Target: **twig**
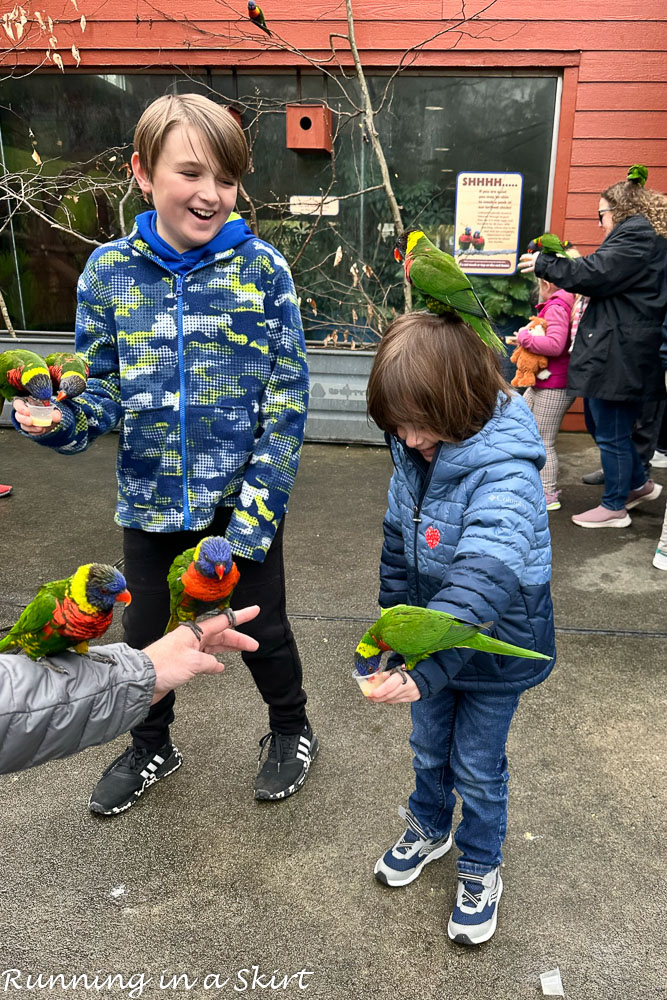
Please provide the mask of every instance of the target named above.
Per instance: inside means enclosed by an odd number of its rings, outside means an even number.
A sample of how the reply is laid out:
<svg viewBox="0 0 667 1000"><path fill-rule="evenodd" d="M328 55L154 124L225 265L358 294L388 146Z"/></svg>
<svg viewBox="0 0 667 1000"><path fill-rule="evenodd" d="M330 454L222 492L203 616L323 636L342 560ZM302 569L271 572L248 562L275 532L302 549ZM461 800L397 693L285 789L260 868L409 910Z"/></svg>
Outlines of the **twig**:
<svg viewBox="0 0 667 1000"><path fill-rule="evenodd" d="M7 330L11 337L17 338L17 336L10 318L4 297L0 290L0 312L2 315L7 328Z"/></svg>

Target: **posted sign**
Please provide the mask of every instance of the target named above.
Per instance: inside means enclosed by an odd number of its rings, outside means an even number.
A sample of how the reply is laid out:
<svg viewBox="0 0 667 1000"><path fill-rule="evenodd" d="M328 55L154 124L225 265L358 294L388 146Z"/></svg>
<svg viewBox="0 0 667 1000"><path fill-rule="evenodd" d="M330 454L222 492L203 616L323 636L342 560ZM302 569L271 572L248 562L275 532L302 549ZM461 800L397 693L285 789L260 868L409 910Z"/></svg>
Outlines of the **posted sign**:
<svg viewBox="0 0 667 1000"><path fill-rule="evenodd" d="M463 172L458 174L455 221L454 256L463 271L470 274L511 275L516 271L518 256L518 245L523 177L521 173L501 173Z"/></svg>

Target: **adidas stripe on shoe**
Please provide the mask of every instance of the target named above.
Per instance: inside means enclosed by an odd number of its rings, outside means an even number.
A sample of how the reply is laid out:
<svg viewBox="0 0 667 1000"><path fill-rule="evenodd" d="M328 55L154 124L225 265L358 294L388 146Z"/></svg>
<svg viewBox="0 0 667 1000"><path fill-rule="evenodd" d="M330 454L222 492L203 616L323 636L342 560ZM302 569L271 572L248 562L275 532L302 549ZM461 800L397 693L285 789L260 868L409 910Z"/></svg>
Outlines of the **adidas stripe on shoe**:
<svg viewBox="0 0 667 1000"><path fill-rule="evenodd" d="M309 723L302 733L286 734L270 731L260 741L260 751L258 763L258 774L255 782L254 797L259 800L274 801L286 798L298 791L307 778L310 767L319 750L319 742Z"/></svg>
<svg viewBox="0 0 667 1000"><path fill-rule="evenodd" d="M144 793L150 787L179 768L184 760L176 745L167 744L157 750L147 750L130 746L114 761L107 768L92 792L89 802L89 808L91 812L102 815L116 815L129 809Z"/></svg>
<svg viewBox="0 0 667 1000"><path fill-rule="evenodd" d="M374 873L377 880L388 886L405 886L417 878L425 865L431 861L441 857L450 850L452 843L451 833L439 838L429 838L414 815L403 807L399 807L399 815L406 821L407 827L400 839L376 862Z"/></svg>

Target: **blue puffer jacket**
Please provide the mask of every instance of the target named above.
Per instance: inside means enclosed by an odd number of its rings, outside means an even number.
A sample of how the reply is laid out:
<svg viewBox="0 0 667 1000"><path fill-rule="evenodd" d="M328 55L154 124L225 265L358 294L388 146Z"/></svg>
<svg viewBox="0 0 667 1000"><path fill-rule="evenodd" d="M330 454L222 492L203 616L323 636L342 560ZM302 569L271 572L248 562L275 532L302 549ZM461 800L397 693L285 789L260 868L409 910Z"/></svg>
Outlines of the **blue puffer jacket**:
<svg viewBox="0 0 667 1000"><path fill-rule="evenodd" d="M442 444L430 465L396 438L389 439L395 470L390 486L381 563L380 605L384 608L403 603L444 611L470 622L495 622L488 635L553 656L551 661L499 656L466 649L445 650L419 663L411 673L423 697L433 696L446 686L463 690L518 692L538 684L549 674L555 662L553 609L550 595L551 549L544 495L538 471L545 462L544 448L532 414L519 395L507 402L501 395L493 416L479 433L459 444Z"/></svg>
<svg viewBox="0 0 667 1000"><path fill-rule="evenodd" d="M291 274L284 258L270 245L255 237L234 212L209 248L213 251L183 273L180 256L172 265L159 257L139 229L94 251L79 281L76 345L91 366L86 393L60 405L64 419L35 441L68 455L83 451L100 435L122 423L117 465L118 493L116 522L124 527L160 532L204 529L210 524L218 506L234 507L226 535L234 554L262 562L283 516L299 462L307 412L309 377L301 319Z"/></svg>

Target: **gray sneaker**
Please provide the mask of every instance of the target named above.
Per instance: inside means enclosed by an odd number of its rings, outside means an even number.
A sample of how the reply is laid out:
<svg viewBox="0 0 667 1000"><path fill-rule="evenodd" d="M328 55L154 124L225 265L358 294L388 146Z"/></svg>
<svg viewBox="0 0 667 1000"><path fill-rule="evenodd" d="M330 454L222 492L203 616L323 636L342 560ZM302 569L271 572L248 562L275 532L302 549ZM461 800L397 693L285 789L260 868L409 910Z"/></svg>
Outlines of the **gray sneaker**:
<svg viewBox="0 0 667 1000"><path fill-rule="evenodd" d="M403 807L399 807L398 813L406 822L407 828L397 842L377 861L374 871L377 880L388 886L405 886L417 878L426 864L441 857L449 851L452 845L451 833L439 838L432 838L427 835L414 815Z"/></svg>

